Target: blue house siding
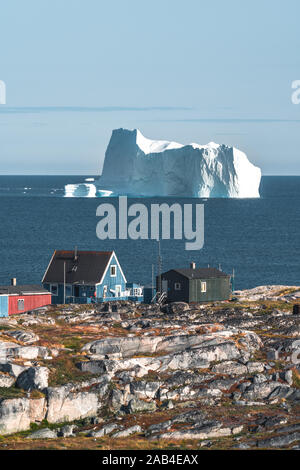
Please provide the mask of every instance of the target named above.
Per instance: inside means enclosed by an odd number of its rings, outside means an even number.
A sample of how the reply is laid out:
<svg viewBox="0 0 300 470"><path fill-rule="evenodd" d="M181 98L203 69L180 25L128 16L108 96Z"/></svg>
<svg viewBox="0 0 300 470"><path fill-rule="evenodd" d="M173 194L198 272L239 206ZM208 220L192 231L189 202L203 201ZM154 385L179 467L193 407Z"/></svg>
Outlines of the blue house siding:
<svg viewBox="0 0 300 470"><path fill-rule="evenodd" d="M66 285L66 303L88 303L87 299L94 298L94 294L96 290L96 286L84 285ZM55 284L58 286L57 291L57 295L52 294L52 304L62 304L64 301L64 284ZM46 283L42 286L50 292L51 290L51 285L48 283Z"/></svg>
<svg viewBox="0 0 300 470"><path fill-rule="evenodd" d="M110 290L116 291L116 286L120 286L121 293L126 290L126 282L122 274L117 262L115 255L113 255L110 262L107 270L103 279L101 283L97 284L96 289L96 294L97 298L103 298L104 287L107 286L107 292L106 297L114 297L114 293ZM111 275L111 266L116 266L116 275L114 276Z"/></svg>
<svg viewBox="0 0 300 470"><path fill-rule="evenodd" d="M8 317L8 295L0 295L0 317Z"/></svg>

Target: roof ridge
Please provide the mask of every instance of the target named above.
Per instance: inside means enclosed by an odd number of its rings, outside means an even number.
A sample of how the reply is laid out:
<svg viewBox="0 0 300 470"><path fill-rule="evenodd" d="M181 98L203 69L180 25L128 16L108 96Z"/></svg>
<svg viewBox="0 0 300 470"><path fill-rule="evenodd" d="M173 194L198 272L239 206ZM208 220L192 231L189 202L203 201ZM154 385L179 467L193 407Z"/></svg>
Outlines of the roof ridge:
<svg viewBox="0 0 300 470"><path fill-rule="evenodd" d="M69 253L71 254L76 252L77 254L81 253L88 254L109 254L113 253L113 250L106 251L88 250L55 250L55 254L60 253Z"/></svg>

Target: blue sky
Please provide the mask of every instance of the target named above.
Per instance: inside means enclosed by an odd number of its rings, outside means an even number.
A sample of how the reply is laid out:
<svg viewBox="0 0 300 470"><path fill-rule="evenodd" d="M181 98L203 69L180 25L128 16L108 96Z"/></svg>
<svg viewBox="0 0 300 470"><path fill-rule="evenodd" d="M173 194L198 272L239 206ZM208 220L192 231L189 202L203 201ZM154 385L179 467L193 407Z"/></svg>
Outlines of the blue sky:
<svg viewBox="0 0 300 470"><path fill-rule="evenodd" d="M100 172L105 151L112 129L120 127L138 128L149 138L176 140L183 143L196 142L204 144L210 141L234 145L247 153L250 160L261 167L264 174L300 174L300 106L291 103L291 82L300 78L300 43L299 26L300 4L299 0L244 0L185 0L121 0L11 0L1 2L0 55L0 80L5 81L7 89L7 105L0 105L0 174L96 174Z"/></svg>

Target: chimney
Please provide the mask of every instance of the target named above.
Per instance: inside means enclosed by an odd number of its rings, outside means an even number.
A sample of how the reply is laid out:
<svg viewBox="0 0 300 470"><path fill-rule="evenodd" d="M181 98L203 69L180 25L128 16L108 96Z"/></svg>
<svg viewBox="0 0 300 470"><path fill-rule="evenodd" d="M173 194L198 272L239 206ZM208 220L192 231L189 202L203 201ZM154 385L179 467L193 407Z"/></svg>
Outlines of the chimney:
<svg viewBox="0 0 300 470"><path fill-rule="evenodd" d="M16 286L17 284L17 279L16 278L12 278L11 281L11 286Z"/></svg>
<svg viewBox="0 0 300 470"><path fill-rule="evenodd" d="M190 264L190 268L192 269L196 269L196 263L195 262L191 262Z"/></svg>

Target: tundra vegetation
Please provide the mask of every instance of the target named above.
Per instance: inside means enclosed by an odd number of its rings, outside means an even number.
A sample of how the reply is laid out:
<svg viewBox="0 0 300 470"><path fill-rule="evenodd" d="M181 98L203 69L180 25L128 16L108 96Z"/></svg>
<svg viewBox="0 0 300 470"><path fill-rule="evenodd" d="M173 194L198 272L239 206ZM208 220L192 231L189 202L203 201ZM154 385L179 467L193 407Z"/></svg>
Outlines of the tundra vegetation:
<svg viewBox="0 0 300 470"><path fill-rule="evenodd" d="M126 301L108 302L104 304L51 306L20 315L0 319L0 449L261 449L298 449L300 445L300 314L293 314L293 305L299 302L300 287L274 286L263 286L252 290L238 292L235 301L204 304L171 303L163 306L138 304Z"/></svg>

